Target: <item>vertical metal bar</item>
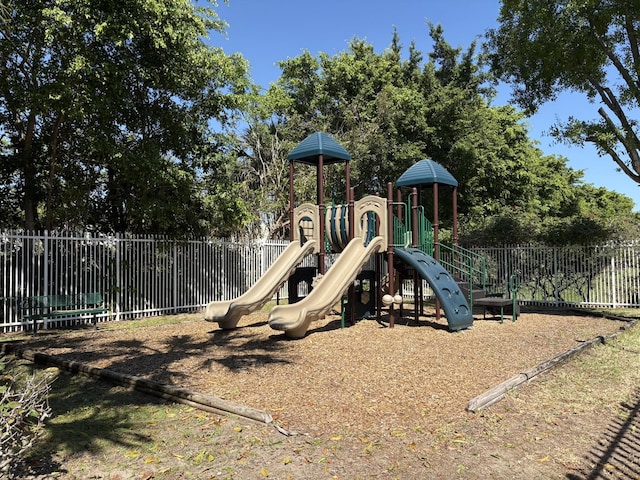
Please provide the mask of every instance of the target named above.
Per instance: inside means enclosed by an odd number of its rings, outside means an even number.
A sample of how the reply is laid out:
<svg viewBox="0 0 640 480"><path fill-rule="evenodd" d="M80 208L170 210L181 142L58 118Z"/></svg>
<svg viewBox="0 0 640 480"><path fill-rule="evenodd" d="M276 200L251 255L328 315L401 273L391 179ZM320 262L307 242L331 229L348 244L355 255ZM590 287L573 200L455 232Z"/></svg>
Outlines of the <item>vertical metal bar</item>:
<svg viewBox="0 0 640 480"><path fill-rule="evenodd" d="M148 299L145 306L145 310L155 307L166 308L166 299L160 299L159 294L158 270L160 266L160 260L159 256L160 250L165 240L164 237L159 238L154 237L150 246L148 258L149 256L150 267L149 269L151 290L148 294Z"/></svg>
<svg viewBox="0 0 640 480"><path fill-rule="evenodd" d="M559 284L558 275L557 252L557 247L553 247L553 272L554 288L554 292L555 306L558 307L560 302L559 299L559 289L558 282Z"/></svg>
<svg viewBox="0 0 640 480"><path fill-rule="evenodd" d="M133 249L133 238L131 235L127 235L123 240L125 240L123 252L123 258L124 264L123 268L124 272L123 297L123 306L127 318L133 318L128 314L132 311L131 292L131 272L131 253Z"/></svg>
<svg viewBox="0 0 640 480"><path fill-rule="evenodd" d="M50 271L49 268L50 264L49 255L49 232L45 229L43 237L43 256L44 260L43 265L42 280L43 278L44 287L43 294L48 296L49 292L49 275ZM47 322L45 318L44 324L44 328L47 329Z"/></svg>
<svg viewBox="0 0 640 480"><path fill-rule="evenodd" d="M140 302L141 294L141 287L139 279L144 276L144 266L143 262L144 250L140 236L134 235L131 240L134 247L131 252L132 258L130 265L129 273L131 280L130 282L132 286L130 295L131 297L131 304L130 308L133 313L134 311L135 319L140 317L141 304Z"/></svg>
<svg viewBox="0 0 640 480"><path fill-rule="evenodd" d="M619 253L622 266L621 272L622 276L622 291L620 292L621 296L620 295L622 305L629 305L629 296L627 292L629 291L629 259L626 248L618 248Z"/></svg>
<svg viewBox="0 0 640 480"><path fill-rule="evenodd" d="M132 297L132 292L133 288L132 281L132 270L134 267L132 263L133 261L133 254L134 248L136 248L133 235L128 235L126 239L125 260L125 270L126 278L124 287L126 290L126 296L125 311L128 318L136 318L131 314L134 310L134 303Z"/></svg>
<svg viewBox="0 0 640 480"><path fill-rule="evenodd" d="M636 241L629 247L632 253L633 259L633 272L632 276L633 280L633 295L631 305L632 307L637 308L640 306L640 302L638 300L638 294L640 291L640 273L638 270L638 245Z"/></svg>
<svg viewBox="0 0 640 480"><path fill-rule="evenodd" d="M10 273L10 257L8 249L8 245L10 245L9 234L8 232L2 235L0 245L0 259L2 262L2 292L0 293L3 299L2 317L3 321L1 332L6 332L7 324L13 323L13 318L10 318L10 314L11 310L10 305L18 301L11 293L11 286L13 277Z"/></svg>
<svg viewBox="0 0 640 480"><path fill-rule="evenodd" d="M179 260L178 251L178 247L177 242L173 241L171 250L172 254L172 266L171 273L173 296L173 303L174 313L177 313L177 308L179 296L178 295L178 264Z"/></svg>
<svg viewBox="0 0 640 480"><path fill-rule="evenodd" d="M616 271L615 252L613 248L611 248L610 262L611 274L611 291L613 303L613 307L616 308L618 303L617 296L617 290Z"/></svg>
<svg viewBox="0 0 640 480"><path fill-rule="evenodd" d="M599 301L600 285L600 280L597 272L599 268L600 260L600 251L599 247L594 247L591 267L592 269L590 273L591 274L590 278L593 279L591 288L593 289L593 298L595 302Z"/></svg>
<svg viewBox="0 0 640 480"><path fill-rule="evenodd" d="M3 299L2 306L1 318L3 319L3 323L2 327L0 331L4 331L8 317L9 308L8 307L9 299L10 297L8 293L7 285L10 278L7 274L7 267L6 244L5 237L0 236L0 261L2 261L2 276L0 281L2 282L2 291L0 291L0 297Z"/></svg>
<svg viewBox="0 0 640 480"><path fill-rule="evenodd" d="M133 288L131 293L133 301L132 300L131 310L135 312L135 317L139 319L140 315L141 305L140 301L142 293L140 278L145 277L144 266L144 246L140 235L136 235L132 239L135 247L132 251L132 259L130 271L131 281Z"/></svg>
<svg viewBox="0 0 640 480"><path fill-rule="evenodd" d="M389 241L387 248L387 260L389 289L388 294L392 296L395 294L394 288L395 284L395 277L394 279L395 272L393 260L394 258L393 233L393 189L392 184L390 181L387 186L387 206L388 226L387 224ZM393 301L389 306L389 327L393 329L395 321L394 306Z"/></svg>
<svg viewBox="0 0 640 480"><path fill-rule="evenodd" d="M197 248L198 256L194 262L197 267L197 277L193 286L193 288L196 293L195 303L191 304L199 307L205 305L205 298L203 290L203 286L205 285L205 279L206 255L204 238L202 239L196 244Z"/></svg>

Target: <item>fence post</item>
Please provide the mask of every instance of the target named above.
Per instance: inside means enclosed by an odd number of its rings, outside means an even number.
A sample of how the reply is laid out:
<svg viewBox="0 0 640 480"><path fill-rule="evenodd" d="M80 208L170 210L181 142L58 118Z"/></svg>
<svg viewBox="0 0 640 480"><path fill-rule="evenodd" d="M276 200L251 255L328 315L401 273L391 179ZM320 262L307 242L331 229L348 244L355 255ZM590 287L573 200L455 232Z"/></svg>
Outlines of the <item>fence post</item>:
<svg viewBox="0 0 640 480"><path fill-rule="evenodd" d="M612 287L611 285L612 294L612 298L613 308L617 308L617 290L616 285L615 256L615 252L613 248L611 250L611 279Z"/></svg>
<svg viewBox="0 0 640 480"><path fill-rule="evenodd" d="M508 255L508 253L506 245L503 245L501 252L502 252L502 257L504 268L504 274L506 277L509 273L513 273L512 271L512 267L511 265L513 260L511 255ZM516 250L520 248L517 244L514 248L513 246L512 249L515 248ZM501 288L504 292L507 289L502 289L502 285ZM506 284L505 282L505 286L506 288Z"/></svg>
<svg viewBox="0 0 640 480"><path fill-rule="evenodd" d="M44 230L43 241L44 244L43 249L43 283L44 281L43 290L43 295L49 295L49 264L50 266L49 257L49 234L48 230ZM47 323L45 320L44 325L46 329ZM35 246L35 240L34 243Z"/></svg>
<svg viewBox="0 0 640 480"><path fill-rule="evenodd" d="M173 286L172 284L173 293L172 297L173 309L174 314L178 313L177 312L178 298L177 288L178 290L178 280L177 282L178 268L177 264L178 262L178 251L176 239L172 241L173 247L172 249L173 253L173 270L172 274L173 278Z"/></svg>
<svg viewBox="0 0 640 480"><path fill-rule="evenodd" d="M553 270L554 292L554 296L555 306L558 307L560 302L559 301L558 268L557 253L558 247L553 247Z"/></svg>
<svg viewBox="0 0 640 480"><path fill-rule="evenodd" d="M120 235L116 233L114 237L115 243L115 271L114 278L115 286L114 305L115 317L116 321L120 321L120 304L122 292L121 263L121 240Z"/></svg>

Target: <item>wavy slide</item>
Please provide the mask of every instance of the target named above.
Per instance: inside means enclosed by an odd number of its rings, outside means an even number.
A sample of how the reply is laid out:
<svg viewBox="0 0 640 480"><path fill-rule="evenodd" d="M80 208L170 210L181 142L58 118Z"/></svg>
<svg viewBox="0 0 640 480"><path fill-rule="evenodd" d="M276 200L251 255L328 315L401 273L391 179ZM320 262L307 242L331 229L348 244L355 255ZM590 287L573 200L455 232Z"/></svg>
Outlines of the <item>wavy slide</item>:
<svg viewBox="0 0 640 480"><path fill-rule="evenodd" d="M301 245L299 241L291 242L283 252L269 268L249 290L235 299L226 301L215 301L208 304L205 313L205 321L217 322L222 329L234 329L241 317L261 308L272 298L275 293L293 273L305 257L313 252L316 246L316 240L311 240Z"/></svg>
<svg viewBox="0 0 640 480"><path fill-rule="evenodd" d="M366 247L362 238L355 238L349 242L336 261L308 295L297 303L277 306L272 309L269 318L269 324L273 329L285 331L286 336L290 338L300 338L304 337L311 322L324 318L331 308L337 304L343 294L354 281L370 257L382 248L384 241L383 237L374 237Z"/></svg>
<svg viewBox="0 0 640 480"><path fill-rule="evenodd" d="M467 301L459 286L446 269L432 257L418 248L395 248L395 255L416 270L420 276L428 282L439 300L447 318L449 329L455 331L471 327L473 323L473 317Z"/></svg>

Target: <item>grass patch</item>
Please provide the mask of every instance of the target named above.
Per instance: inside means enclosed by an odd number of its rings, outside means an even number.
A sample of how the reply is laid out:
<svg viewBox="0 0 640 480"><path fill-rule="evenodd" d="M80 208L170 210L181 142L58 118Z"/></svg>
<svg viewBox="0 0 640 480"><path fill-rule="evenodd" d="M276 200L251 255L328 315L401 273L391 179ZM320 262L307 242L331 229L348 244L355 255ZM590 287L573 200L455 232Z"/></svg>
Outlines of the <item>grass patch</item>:
<svg viewBox="0 0 640 480"><path fill-rule="evenodd" d="M555 369L550 375L542 377L539 383L538 400L545 406L554 405L561 411L575 413L590 413L603 408L615 412L618 406L632 397L640 381L640 326L635 326L602 344L597 344L573 358L560 368Z"/></svg>
<svg viewBox="0 0 640 480"><path fill-rule="evenodd" d="M188 313L164 316L150 317L142 319L128 320L123 320L115 322L110 322L103 324L98 324L99 329L108 331L113 330L125 330L148 327L168 325L194 321L203 321L203 314L199 312L197 313Z"/></svg>
<svg viewBox="0 0 640 480"><path fill-rule="evenodd" d="M204 317L202 312L186 313L171 315L148 317L141 319L137 319L114 321L98 323L98 329L106 331L127 330L148 327L168 325L194 321L202 321ZM23 341L32 338L32 334L27 332L5 335L0 335L0 344L5 343ZM61 332L74 329L73 326L68 328L52 328L46 331L52 331ZM92 328L91 324L88 323L79 328Z"/></svg>
<svg viewBox="0 0 640 480"><path fill-rule="evenodd" d="M138 470L151 463L156 467L161 464L173 465L178 458L193 464L203 460L198 456L206 445L210 448L216 443L215 438L228 419L206 413L187 406L166 403L143 394L119 386L115 386L83 376L60 372L52 386L49 401L53 416L47 423L45 435L29 457L28 463L36 465L46 458L49 472L72 461L74 475L91 477L95 468L94 462L98 461L103 469L106 465L114 472Z"/></svg>
<svg viewBox="0 0 640 480"><path fill-rule="evenodd" d="M587 310L595 314L604 315L610 315L617 316L634 319L640 318L640 309L634 308L616 308L612 309L593 309Z"/></svg>
<svg viewBox="0 0 640 480"><path fill-rule="evenodd" d="M61 373L52 387L50 401L53 415L47 426L47 436L41 447L41 454L58 452L65 457L82 451L99 452L110 447L134 449L142 449L145 444L145 435L137 433L142 431L149 421L164 420L158 417L159 413L170 407L150 401L150 397L120 387L114 386L82 376Z"/></svg>
<svg viewBox="0 0 640 480"><path fill-rule="evenodd" d="M282 299L277 302L273 300L272 300L268 302L264 305L260 311L261 312L270 312L275 306L280 305L285 305L289 303L286 299Z"/></svg>

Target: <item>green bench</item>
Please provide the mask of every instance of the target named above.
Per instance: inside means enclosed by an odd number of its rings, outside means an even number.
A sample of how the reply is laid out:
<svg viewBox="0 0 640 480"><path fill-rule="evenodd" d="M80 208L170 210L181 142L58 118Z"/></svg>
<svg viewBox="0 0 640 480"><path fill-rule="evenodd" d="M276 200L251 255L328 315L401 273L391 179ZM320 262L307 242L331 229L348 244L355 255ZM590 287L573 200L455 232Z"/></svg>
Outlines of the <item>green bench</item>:
<svg viewBox="0 0 640 480"><path fill-rule="evenodd" d="M47 320L67 318L83 315L92 315L92 321L94 329L97 329L97 315L107 313L108 309L104 305L102 294L98 293L81 293L79 294L32 296L21 299L19 306L21 317L23 321L29 321L33 322L33 334L35 335L37 331L38 323L42 322L44 328L47 328Z"/></svg>

